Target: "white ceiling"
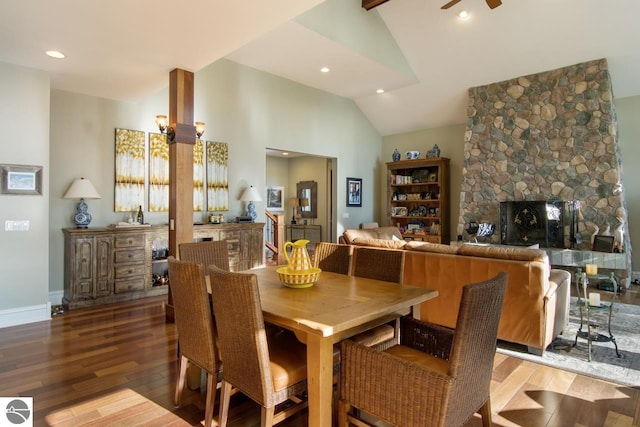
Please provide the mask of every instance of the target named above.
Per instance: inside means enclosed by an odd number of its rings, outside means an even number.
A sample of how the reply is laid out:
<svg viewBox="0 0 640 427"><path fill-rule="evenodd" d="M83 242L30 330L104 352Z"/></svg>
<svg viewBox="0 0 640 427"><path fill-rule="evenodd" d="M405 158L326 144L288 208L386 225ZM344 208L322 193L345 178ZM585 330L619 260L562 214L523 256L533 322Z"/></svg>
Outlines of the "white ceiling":
<svg viewBox="0 0 640 427"><path fill-rule="evenodd" d="M52 87L112 99L134 101L168 86L168 72L175 67L195 71L224 57L307 85L353 99L380 133L385 135L466 122L467 88L604 57L608 59L616 98L640 95L640 28L634 20L640 11L640 2L636 0L503 0L503 5L491 11L482 0L462 0L457 6L445 11L439 9L444 0L391 0L368 13L360 8L360 0L344 0L352 12L340 16L379 20L392 36L412 73L400 71L375 55L377 40L371 38L369 47L354 47L339 37L311 29L299 15L309 18L322 6L336 0L195 0L178 4L167 0L120 0L98 1L74 0L3 0L0 22L0 61L44 70L50 73ZM347 32L358 24L335 18L325 25ZM50 48L66 52L66 60L52 60L42 53ZM461 21L456 15L463 7L471 13L469 20ZM333 70L325 74L318 71L324 64ZM387 90L382 95L374 94L379 86Z"/></svg>

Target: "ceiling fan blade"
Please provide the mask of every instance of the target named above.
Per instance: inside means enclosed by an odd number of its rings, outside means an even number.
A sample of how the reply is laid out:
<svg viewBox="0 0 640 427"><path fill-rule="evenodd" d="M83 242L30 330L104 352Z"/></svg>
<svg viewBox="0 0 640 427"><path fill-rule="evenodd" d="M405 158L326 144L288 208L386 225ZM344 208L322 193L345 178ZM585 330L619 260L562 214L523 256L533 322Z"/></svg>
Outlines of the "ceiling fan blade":
<svg viewBox="0 0 640 427"><path fill-rule="evenodd" d="M501 0L486 0L487 5L491 8L489 9L493 9L501 5L502 4Z"/></svg>
<svg viewBox="0 0 640 427"><path fill-rule="evenodd" d="M441 7L441 9L447 9L453 6L459 2L461 0L451 0L446 4Z"/></svg>

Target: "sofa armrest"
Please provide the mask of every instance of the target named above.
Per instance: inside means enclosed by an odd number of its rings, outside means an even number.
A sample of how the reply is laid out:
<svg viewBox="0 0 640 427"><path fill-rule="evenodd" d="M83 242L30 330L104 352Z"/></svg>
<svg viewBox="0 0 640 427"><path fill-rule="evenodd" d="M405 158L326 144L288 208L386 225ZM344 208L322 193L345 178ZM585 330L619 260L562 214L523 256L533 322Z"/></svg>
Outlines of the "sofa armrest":
<svg viewBox="0 0 640 427"><path fill-rule="evenodd" d="M558 294L559 291L561 295L556 296L563 296L563 300L569 301L571 278L571 274L565 270L555 269L551 269L549 277L549 288L543 298L547 299L551 298L554 294ZM566 298L564 297L566 294Z"/></svg>
<svg viewBox="0 0 640 427"><path fill-rule="evenodd" d="M549 278L549 289L545 297L545 302L554 297L555 297L555 310L553 322L552 339L556 337L562 333L567 325L569 320L570 298L571 274L564 270L552 269Z"/></svg>

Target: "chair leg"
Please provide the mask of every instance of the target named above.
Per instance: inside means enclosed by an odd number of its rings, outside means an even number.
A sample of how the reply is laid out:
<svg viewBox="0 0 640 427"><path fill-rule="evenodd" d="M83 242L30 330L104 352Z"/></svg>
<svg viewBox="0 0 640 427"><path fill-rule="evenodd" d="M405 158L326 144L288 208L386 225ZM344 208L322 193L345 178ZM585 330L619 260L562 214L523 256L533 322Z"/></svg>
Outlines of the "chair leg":
<svg viewBox="0 0 640 427"><path fill-rule="evenodd" d="M211 427L212 425L214 408L214 404L217 388L216 389L217 381L217 374L207 373L207 388L205 410L205 427Z"/></svg>
<svg viewBox="0 0 640 427"><path fill-rule="evenodd" d="M487 399L487 400L484 404L480 409L479 412L482 418L483 427L491 427L492 425L492 419L491 406L490 399Z"/></svg>
<svg viewBox="0 0 640 427"><path fill-rule="evenodd" d="M272 407L268 408L262 407L261 414L261 427L272 427L273 425L274 419L275 407Z"/></svg>
<svg viewBox="0 0 640 427"><path fill-rule="evenodd" d="M228 420L230 401L232 385L224 380L223 379L221 384L219 418L218 423L219 427L226 427Z"/></svg>
<svg viewBox="0 0 640 427"><path fill-rule="evenodd" d="M182 393L185 385L187 369L190 363L188 359L184 356L180 356L179 361L179 372L177 381L176 386L174 401L175 406L178 407L180 406Z"/></svg>
<svg viewBox="0 0 640 427"><path fill-rule="evenodd" d="M339 400L338 405L338 427L348 427L349 424L347 415L351 407L351 405L341 400Z"/></svg>

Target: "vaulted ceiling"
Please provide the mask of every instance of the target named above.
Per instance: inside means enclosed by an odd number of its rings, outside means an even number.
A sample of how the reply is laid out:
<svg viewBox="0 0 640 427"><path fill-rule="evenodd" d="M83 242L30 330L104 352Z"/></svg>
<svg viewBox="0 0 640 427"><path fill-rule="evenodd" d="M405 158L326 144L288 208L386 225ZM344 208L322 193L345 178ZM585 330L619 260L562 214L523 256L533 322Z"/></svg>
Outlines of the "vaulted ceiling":
<svg viewBox="0 0 640 427"><path fill-rule="evenodd" d="M447 10L441 10L443 0L390 0L367 12L359 0L192 0L178 4L167 0L123 0L97 1L75 0L4 1L0 18L0 61L48 71L54 88L119 100L135 101L168 86L168 72L175 67L196 71L217 60L225 58L354 100L381 135L385 135L465 122L468 88L604 57L608 59L616 98L640 95L640 27L634 21L640 9L638 0L538 0L534 1L506 0L492 11L483 0L464 0ZM61 49L68 57L58 61L44 56L44 50ZM463 21L457 14L464 8L471 14ZM331 68L327 74L318 71L323 66Z"/></svg>

